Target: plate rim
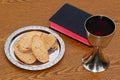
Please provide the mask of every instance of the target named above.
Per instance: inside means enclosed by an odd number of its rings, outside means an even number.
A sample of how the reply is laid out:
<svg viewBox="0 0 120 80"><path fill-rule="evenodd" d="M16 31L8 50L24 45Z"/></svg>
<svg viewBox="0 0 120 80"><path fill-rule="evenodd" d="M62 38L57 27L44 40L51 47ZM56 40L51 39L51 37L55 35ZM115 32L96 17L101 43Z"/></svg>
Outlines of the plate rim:
<svg viewBox="0 0 120 80"><path fill-rule="evenodd" d="M7 39L4 45L4 51L7 58L11 63L20 68L27 70L43 70L51 67L58 63L63 57L65 52L65 44L62 38L54 31L48 27L42 26L27 26L20 28L11 33ZM28 29L33 30L41 30L51 33L56 37L60 44L60 45L62 48L59 54L55 60L50 63L46 65L43 64L43 66L39 65L35 66L32 66L32 67L28 65L26 66L27 65L22 65L13 59L10 55L9 48L10 48L10 44L12 40L15 36L16 35L24 31L30 30Z"/></svg>

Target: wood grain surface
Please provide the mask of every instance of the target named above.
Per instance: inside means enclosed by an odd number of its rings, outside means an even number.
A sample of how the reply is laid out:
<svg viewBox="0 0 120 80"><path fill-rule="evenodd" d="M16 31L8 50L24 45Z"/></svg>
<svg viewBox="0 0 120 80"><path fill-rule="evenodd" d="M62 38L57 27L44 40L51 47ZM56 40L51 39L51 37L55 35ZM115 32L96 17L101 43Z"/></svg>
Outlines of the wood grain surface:
<svg viewBox="0 0 120 80"><path fill-rule="evenodd" d="M120 1L118 0L0 0L0 80L120 80L120 31ZM99 73L93 73L88 71L84 69L81 63L81 60L83 55L91 50L91 48L84 45L79 42L72 39L58 32L57 32L63 39L65 43L66 47L65 54L63 58L59 63L52 67L48 69L40 71L29 71L21 69L15 66L11 63L8 60L5 55L4 50L4 44L9 35L15 30L25 26L32 25L39 25L49 27L49 19L61 6L65 4L65 3L69 3L77 7L94 15L105 15L110 17L115 23L116 27L116 31L115 35L109 45L104 49L104 53L110 58L111 64L110 62L110 67L106 71Z"/></svg>

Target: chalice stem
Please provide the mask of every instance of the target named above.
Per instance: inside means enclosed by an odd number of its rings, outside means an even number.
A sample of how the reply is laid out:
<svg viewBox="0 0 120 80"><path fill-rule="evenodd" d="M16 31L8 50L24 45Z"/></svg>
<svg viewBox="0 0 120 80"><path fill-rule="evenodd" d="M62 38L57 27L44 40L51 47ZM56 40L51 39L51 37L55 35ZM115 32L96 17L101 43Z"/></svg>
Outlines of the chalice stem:
<svg viewBox="0 0 120 80"><path fill-rule="evenodd" d="M107 69L109 65L109 61L107 57L104 56L101 49L103 48L95 46L94 48L93 46L93 49L90 53L83 57L83 64L85 68L91 71L95 72L99 72L103 71Z"/></svg>

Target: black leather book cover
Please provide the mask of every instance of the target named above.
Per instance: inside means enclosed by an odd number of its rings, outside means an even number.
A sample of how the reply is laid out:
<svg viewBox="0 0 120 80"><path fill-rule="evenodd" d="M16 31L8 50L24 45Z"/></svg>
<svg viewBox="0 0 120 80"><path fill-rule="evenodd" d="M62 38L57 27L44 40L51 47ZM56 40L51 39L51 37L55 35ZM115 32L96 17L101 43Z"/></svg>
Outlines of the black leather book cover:
<svg viewBox="0 0 120 80"><path fill-rule="evenodd" d="M87 39L86 30L85 32L84 24L86 19L92 15L88 13L73 6L69 4L66 4L62 6L49 20L50 22L50 27L60 32L65 34L66 35L75 39L89 46L91 46Z"/></svg>

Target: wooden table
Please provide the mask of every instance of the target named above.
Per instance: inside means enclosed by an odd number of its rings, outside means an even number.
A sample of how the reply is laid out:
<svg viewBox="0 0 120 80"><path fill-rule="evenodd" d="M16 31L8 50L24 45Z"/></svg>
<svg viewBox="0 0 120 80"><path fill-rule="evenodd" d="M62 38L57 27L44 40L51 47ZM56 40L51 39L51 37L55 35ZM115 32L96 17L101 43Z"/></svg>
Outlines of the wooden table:
<svg viewBox="0 0 120 80"><path fill-rule="evenodd" d="M120 26L120 1L116 0L100 0L102 1L94 0L68 0L70 1L64 0L0 0L0 80L120 80ZM116 33L109 45L104 49L104 53L110 58L111 63L109 69L103 72L99 73L92 73L84 69L81 63L81 60L83 55L91 50L91 48L84 45L79 42L72 39L58 32L57 32L63 39L65 43L66 47L65 54L62 60L56 65L48 69L40 71L29 71L21 69L15 66L11 63L8 60L5 55L4 50L4 44L9 35L14 31L19 28L30 25L39 25L49 27L49 18L65 3L69 3L77 7L94 15L96 15L100 14L108 16L113 19L116 25Z"/></svg>

